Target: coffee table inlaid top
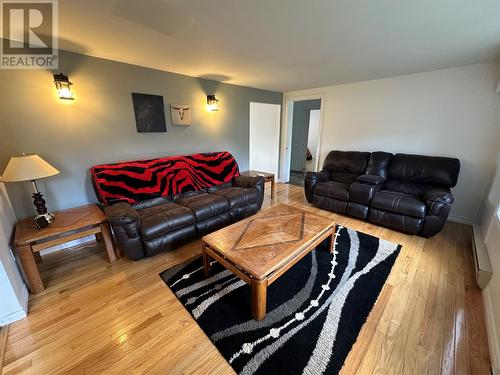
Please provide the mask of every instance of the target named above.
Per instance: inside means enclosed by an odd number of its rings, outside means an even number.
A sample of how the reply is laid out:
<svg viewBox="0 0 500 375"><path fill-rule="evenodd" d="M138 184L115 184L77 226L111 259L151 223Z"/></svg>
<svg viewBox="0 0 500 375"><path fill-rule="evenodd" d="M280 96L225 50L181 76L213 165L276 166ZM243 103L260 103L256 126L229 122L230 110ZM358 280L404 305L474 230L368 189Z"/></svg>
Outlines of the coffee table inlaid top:
<svg viewBox="0 0 500 375"><path fill-rule="evenodd" d="M88 205L69 209L58 212L55 212L55 217L53 222L46 228L39 230L36 227L33 218L29 218L21 220L17 223L15 241L16 246L22 246L37 241L43 240L67 232L83 228L89 226L101 224L106 221L106 216L96 204Z"/></svg>
<svg viewBox="0 0 500 375"><path fill-rule="evenodd" d="M230 261L243 271L255 278L261 280L284 265L307 249L309 245L323 233L335 225L333 220L284 204L280 204L234 224L212 233L203 237L203 242L219 254Z"/></svg>

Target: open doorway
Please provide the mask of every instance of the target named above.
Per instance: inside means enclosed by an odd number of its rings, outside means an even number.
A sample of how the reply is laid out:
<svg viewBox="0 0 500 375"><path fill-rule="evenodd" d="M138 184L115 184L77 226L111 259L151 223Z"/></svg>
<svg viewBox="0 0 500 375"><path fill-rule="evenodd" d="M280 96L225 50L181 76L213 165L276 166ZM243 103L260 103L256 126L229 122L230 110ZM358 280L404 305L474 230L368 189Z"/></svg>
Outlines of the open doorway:
<svg viewBox="0 0 500 375"><path fill-rule="evenodd" d="M307 148L309 153L306 158L306 171L316 171L316 162L315 158L319 151L319 135L320 117L321 109L315 109L309 111L309 122L308 133Z"/></svg>
<svg viewBox="0 0 500 375"><path fill-rule="evenodd" d="M318 162L319 152L319 143L321 111L321 98L314 99L294 100L289 102L288 134L289 142L288 152L289 156L289 162L284 175L285 177L288 173L289 179L284 181L297 185L303 186L306 171L316 171ZM287 159L285 154L284 162Z"/></svg>

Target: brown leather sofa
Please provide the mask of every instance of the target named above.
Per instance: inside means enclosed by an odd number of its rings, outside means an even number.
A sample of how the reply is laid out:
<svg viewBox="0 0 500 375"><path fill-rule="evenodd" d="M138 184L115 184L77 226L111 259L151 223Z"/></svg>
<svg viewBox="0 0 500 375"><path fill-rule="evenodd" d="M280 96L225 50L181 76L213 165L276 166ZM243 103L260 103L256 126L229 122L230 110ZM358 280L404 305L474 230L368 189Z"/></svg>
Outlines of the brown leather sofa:
<svg viewBox="0 0 500 375"><path fill-rule="evenodd" d="M456 185L461 162L455 158L405 154L394 154L383 152L331 151L324 162L322 172L307 172L304 184L306 199L317 207L362 219L404 232L428 237L436 234L443 228L454 200L450 188Z"/></svg>
<svg viewBox="0 0 500 375"><path fill-rule="evenodd" d="M254 214L262 207L264 188L264 177L239 176L238 166L232 155L226 152L216 153L179 156L96 166L91 168L93 186L99 199L105 206L105 211L119 247L130 258L134 260L171 250L191 240L216 230Z"/></svg>

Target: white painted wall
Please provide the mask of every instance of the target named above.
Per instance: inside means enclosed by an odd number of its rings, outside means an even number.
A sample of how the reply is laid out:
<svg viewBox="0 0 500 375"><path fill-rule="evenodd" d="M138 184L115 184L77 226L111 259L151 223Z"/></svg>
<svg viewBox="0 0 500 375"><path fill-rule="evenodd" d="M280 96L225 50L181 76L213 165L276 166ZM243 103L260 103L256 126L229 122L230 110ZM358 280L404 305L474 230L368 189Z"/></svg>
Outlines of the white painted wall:
<svg viewBox="0 0 500 375"><path fill-rule="evenodd" d="M306 171L313 171L315 170L317 150L319 146L318 142L319 140L320 121L320 117L321 111L319 110L311 110L309 116L308 138L307 142L307 146L310 152L314 159L306 162Z"/></svg>
<svg viewBox="0 0 500 375"><path fill-rule="evenodd" d="M10 241L16 219L6 192L4 185L0 182L0 325L4 325L26 317L28 300L28 292L12 255L10 247Z"/></svg>
<svg viewBox="0 0 500 375"><path fill-rule="evenodd" d="M492 278L483 292L488 333L488 337L493 366L500 369L500 265L500 218L498 214L500 203L500 152L497 161L497 166L496 173L492 180L491 187L488 193L483 200L476 222L480 228L481 234L484 239L493 272Z"/></svg>
<svg viewBox="0 0 500 375"><path fill-rule="evenodd" d="M273 173L278 177L278 171L280 128L280 123L281 105L264 103L250 102L249 137L249 170L256 170L264 172Z"/></svg>
<svg viewBox="0 0 500 375"><path fill-rule="evenodd" d="M453 190L456 200L450 214L457 220L472 222L478 211L480 203L486 192L489 180L495 169L496 152L499 148L500 117L499 113L500 99L495 90L500 74L498 61L381 79L284 93L284 102L295 97L310 96L323 96L320 153L322 162L331 149L399 152L458 157L461 161L461 170L458 184Z"/></svg>

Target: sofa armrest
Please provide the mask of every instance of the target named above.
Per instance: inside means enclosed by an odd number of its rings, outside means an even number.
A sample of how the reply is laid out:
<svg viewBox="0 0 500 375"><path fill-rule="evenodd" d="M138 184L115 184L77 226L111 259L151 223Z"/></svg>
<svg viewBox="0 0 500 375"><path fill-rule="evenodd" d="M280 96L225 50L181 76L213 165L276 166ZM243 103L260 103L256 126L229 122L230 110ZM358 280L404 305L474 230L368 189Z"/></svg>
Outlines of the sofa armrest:
<svg viewBox="0 0 500 375"><path fill-rule="evenodd" d="M427 215L438 216L444 219L447 217L452 203L454 202L454 198L449 188L434 188L429 190L422 195L422 200L425 202L427 210Z"/></svg>
<svg viewBox="0 0 500 375"><path fill-rule="evenodd" d="M140 218L136 210L129 204L125 202L121 202L110 206L105 207L106 215L109 223L113 229L113 233L121 250L129 257L134 260L144 257L144 250L142 240L140 234Z"/></svg>
<svg viewBox="0 0 500 375"><path fill-rule="evenodd" d="M365 174L366 175L360 175L356 180L356 182L365 184L374 185L382 185L386 179L380 176Z"/></svg>
<svg viewBox="0 0 500 375"><path fill-rule="evenodd" d="M109 223L114 226L117 225L128 225L132 224L131 227L140 227L140 219L138 214L136 210L128 203L124 202L120 202L106 207L105 208L106 215ZM135 237L138 235L130 233Z"/></svg>
<svg viewBox="0 0 500 375"><path fill-rule="evenodd" d="M454 202L454 198L449 188L434 188L429 190L423 194L422 198L426 203L428 205L432 204L433 202L438 203L446 204L450 204Z"/></svg>
<svg viewBox="0 0 500 375"><path fill-rule="evenodd" d="M428 237L435 235L443 228L449 214L454 198L449 188L437 187L424 192L421 197L426 206L426 215L423 229L421 235Z"/></svg>
<svg viewBox="0 0 500 375"><path fill-rule="evenodd" d="M265 180L263 176L253 176L255 177L241 175L234 178L233 185L237 187L250 188L256 189L259 194L258 210L262 206L264 195L264 190Z"/></svg>
<svg viewBox="0 0 500 375"><path fill-rule="evenodd" d="M313 199L313 195L315 186L318 182L325 182L330 180L330 173L323 171L318 172L307 172L305 177L304 184L304 189L306 198L309 203L312 203Z"/></svg>
<svg viewBox="0 0 500 375"><path fill-rule="evenodd" d="M239 175L241 176L239 176L234 178L233 186L248 188L253 188L259 191L263 190L264 182L264 177L262 176L253 176L255 177Z"/></svg>

